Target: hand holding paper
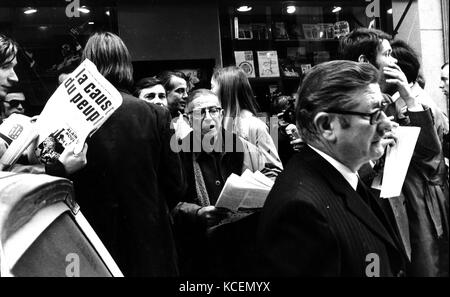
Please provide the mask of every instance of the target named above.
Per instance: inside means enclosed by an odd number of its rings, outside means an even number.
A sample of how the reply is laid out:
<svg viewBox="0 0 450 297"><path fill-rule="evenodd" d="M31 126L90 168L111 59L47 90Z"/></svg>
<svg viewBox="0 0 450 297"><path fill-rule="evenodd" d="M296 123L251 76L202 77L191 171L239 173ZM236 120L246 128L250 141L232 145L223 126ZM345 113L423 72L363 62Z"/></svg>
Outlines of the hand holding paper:
<svg viewBox="0 0 450 297"><path fill-rule="evenodd" d="M227 180L217 201L215 206L218 207L226 208L232 211L236 211L240 208L253 209L263 207L265 200L273 185L273 181L258 171L253 173L249 170L247 170L240 176L232 173Z"/></svg>
<svg viewBox="0 0 450 297"><path fill-rule="evenodd" d="M380 197L385 198L396 197L400 195L401 191L406 175L414 150L420 131L419 127L401 126L396 129L397 142L395 146L388 147L387 150L383 175L381 191Z"/></svg>

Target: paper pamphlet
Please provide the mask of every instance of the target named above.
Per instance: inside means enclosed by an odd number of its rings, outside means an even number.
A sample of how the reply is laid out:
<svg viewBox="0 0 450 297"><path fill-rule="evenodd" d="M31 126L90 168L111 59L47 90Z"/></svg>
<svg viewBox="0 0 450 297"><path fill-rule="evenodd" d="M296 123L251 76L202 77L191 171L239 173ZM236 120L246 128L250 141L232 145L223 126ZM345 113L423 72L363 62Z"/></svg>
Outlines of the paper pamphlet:
<svg viewBox="0 0 450 297"><path fill-rule="evenodd" d="M11 114L0 126L0 166L2 171L4 167L13 165L37 135L37 131L34 128L30 118L24 115L18 114Z"/></svg>
<svg viewBox="0 0 450 297"><path fill-rule="evenodd" d="M34 124L29 117L12 114L0 127L2 136L0 142L0 152L6 148L1 156L0 165L2 169L13 165L28 146L37 136L37 145L35 149L36 156L39 161L46 164L57 159L67 146L75 144L74 152L76 153L82 150L86 138L94 133L112 114L122 103L122 97L115 87L100 74L94 64L86 58L66 79L56 90L47 102L42 112Z"/></svg>
<svg viewBox="0 0 450 297"><path fill-rule="evenodd" d="M383 174L380 197L385 198L396 197L400 195L401 191L413 153L420 131L420 127L400 126L396 128L397 143L392 147L388 147L387 150Z"/></svg>
<svg viewBox="0 0 450 297"><path fill-rule="evenodd" d="M79 150L80 152L87 137L94 133L112 114L122 103L122 97L115 87L100 74L94 64L90 61L86 59L70 74L51 96L38 119L36 123L39 136L36 149L36 154L42 163L46 163L58 158L64 148L73 143L80 143Z"/></svg>
<svg viewBox="0 0 450 297"><path fill-rule="evenodd" d="M227 180L220 194L215 206L226 208L233 211L237 211L241 208L252 209L263 207L265 200L273 185L273 181L268 178L258 171L253 173L249 170L247 170L240 176L232 173Z"/></svg>

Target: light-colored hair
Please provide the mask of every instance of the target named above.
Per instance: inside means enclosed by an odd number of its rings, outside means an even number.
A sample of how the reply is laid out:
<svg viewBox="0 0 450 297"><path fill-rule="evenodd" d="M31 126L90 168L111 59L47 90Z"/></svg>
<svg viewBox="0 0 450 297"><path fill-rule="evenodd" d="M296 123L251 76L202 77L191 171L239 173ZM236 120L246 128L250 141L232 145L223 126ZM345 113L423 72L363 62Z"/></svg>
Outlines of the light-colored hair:
<svg viewBox="0 0 450 297"><path fill-rule="evenodd" d="M94 33L88 40L83 52L82 61L86 58L92 61L97 67L100 73L116 87L131 90L133 83L133 69L131 61L131 56L127 48L120 37L110 32Z"/></svg>
<svg viewBox="0 0 450 297"><path fill-rule="evenodd" d="M5 64L9 63L16 57L18 50L18 44L12 39L2 34L0 34L0 66L2 66Z"/></svg>

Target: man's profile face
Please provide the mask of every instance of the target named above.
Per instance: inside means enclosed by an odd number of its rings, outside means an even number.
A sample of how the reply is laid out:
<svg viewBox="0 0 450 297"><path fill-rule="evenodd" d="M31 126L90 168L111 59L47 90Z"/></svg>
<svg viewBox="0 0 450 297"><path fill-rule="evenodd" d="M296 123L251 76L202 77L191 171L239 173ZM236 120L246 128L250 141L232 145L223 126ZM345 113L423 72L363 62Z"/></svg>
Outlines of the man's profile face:
<svg viewBox="0 0 450 297"><path fill-rule="evenodd" d="M13 114L13 113L24 114L24 109L23 105L25 101L25 97L23 93L21 92L16 92L14 93L8 93L5 97L4 102L2 103L4 106L4 113L6 118Z"/></svg>
<svg viewBox="0 0 450 297"><path fill-rule="evenodd" d="M354 167L358 167L371 160L375 160L381 157L384 153L385 147L380 141L383 137L385 132L384 130L390 121L383 112L378 121L371 125L369 116L349 115L340 115L346 118L349 123L348 128L341 125L337 125L336 155L339 157L340 161L350 168ZM360 103L355 107L351 111L366 113L371 113L380 109L383 99L379 84L370 84L365 90L361 90L351 95L354 101Z"/></svg>
<svg viewBox="0 0 450 297"><path fill-rule="evenodd" d="M386 88L386 84L385 80L388 78L384 76L383 68L386 67L392 67L392 65L397 64L398 60L391 56L392 52L392 49L390 44L388 40L384 39L383 39L379 47L377 54L375 67L377 67L380 73L380 83L383 90Z"/></svg>
<svg viewBox="0 0 450 297"><path fill-rule="evenodd" d="M448 100L449 96L449 66L448 64L442 69L441 70L441 78L440 87L442 91L447 98Z"/></svg>
<svg viewBox="0 0 450 297"><path fill-rule="evenodd" d="M189 105L187 110L189 115L190 120L193 127L195 130L197 121L200 121L201 125L201 133L202 137L208 134L210 136L216 136L219 131L221 130L222 114L221 106L218 98L216 95L208 94L206 95L201 95L193 100Z"/></svg>
<svg viewBox="0 0 450 297"><path fill-rule="evenodd" d="M18 78L14 70L14 68L17 64L17 62L16 58L15 58L11 60L7 59L5 64L0 65L0 99L4 98L8 92L8 91L14 84L18 82Z"/></svg>
<svg viewBox="0 0 450 297"><path fill-rule="evenodd" d="M167 102L169 109L172 113L179 111L183 112L186 106L187 90L187 84L185 80L179 77L173 76L171 79L171 83L174 87L172 91L167 92Z"/></svg>

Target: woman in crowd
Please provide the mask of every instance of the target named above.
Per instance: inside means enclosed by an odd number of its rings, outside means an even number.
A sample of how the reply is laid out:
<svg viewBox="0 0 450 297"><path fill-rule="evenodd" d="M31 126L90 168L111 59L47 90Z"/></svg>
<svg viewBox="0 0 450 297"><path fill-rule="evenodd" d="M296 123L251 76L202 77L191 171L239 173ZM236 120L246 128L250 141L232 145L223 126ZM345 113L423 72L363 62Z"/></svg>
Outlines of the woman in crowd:
<svg viewBox="0 0 450 297"><path fill-rule="evenodd" d="M155 77L145 77L138 81L135 86L135 91L134 96L148 101L151 103L163 106L167 106L167 100L166 91L160 80Z"/></svg>
<svg viewBox="0 0 450 297"><path fill-rule="evenodd" d="M283 168L277 149L267 127L266 123L255 116L257 112L257 104L255 100L251 86L244 71L237 67L233 66L229 66L215 71L211 80L212 91L216 93L220 99L224 114L223 127L231 132L235 133L243 139L247 141L247 148L252 152L250 160L244 160L245 165L255 171L264 169L266 175L274 179Z"/></svg>

